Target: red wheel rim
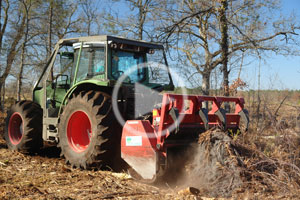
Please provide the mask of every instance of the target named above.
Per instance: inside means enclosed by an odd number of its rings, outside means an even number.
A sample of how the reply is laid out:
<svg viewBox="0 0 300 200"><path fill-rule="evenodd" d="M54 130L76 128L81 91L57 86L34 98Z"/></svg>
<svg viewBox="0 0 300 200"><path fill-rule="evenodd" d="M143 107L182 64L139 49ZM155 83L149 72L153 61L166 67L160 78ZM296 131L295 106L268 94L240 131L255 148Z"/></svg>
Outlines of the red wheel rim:
<svg viewBox="0 0 300 200"><path fill-rule="evenodd" d="M74 151L77 152L82 152L86 150L90 142L90 139L92 135L91 128L91 124L88 116L85 112L81 111L76 111L70 116L67 127L67 136L69 144Z"/></svg>
<svg viewBox="0 0 300 200"><path fill-rule="evenodd" d="M14 112L10 118L8 128L8 135L11 143L15 145L19 144L23 136L23 131L24 133L23 126L23 119L21 115L17 112Z"/></svg>

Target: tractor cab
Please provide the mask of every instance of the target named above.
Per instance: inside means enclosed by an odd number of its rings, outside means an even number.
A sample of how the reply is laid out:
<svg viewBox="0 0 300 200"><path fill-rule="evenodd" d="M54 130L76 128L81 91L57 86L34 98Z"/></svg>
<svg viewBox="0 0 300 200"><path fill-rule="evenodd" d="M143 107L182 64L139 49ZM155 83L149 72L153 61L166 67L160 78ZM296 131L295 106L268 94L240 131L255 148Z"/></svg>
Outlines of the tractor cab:
<svg viewBox="0 0 300 200"><path fill-rule="evenodd" d="M122 83L128 92L137 83L151 89L155 88L161 91L165 89L173 89L173 83L168 70L161 70L161 66L166 66L165 56L162 45L136 40L131 40L123 38L103 35L99 36L84 37L60 40L56 45L54 50L48 62L34 88L33 93L33 101L39 104L43 110L43 121L44 129L48 134L44 135L44 139L56 138L57 132L57 123L63 107L74 94L77 95L80 91L97 90L111 94L114 86L121 76L125 76ZM126 106L134 104L132 100L128 100ZM132 112L127 109L127 113Z"/></svg>
<svg viewBox="0 0 300 200"><path fill-rule="evenodd" d="M128 74L124 82L131 83L147 81L147 71L143 64L147 62L147 52L139 50L133 50L137 47L130 48L130 50L120 47L120 45L113 43L113 45L111 40L107 46L98 42L88 43L83 43L82 47L80 43L73 43L75 59L78 63L78 69L74 68L76 74L76 78L75 83L85 80L93 79L106 80L113 80L117 81L126 71L128 73ZM124 46L124 44L120 44ZM154 52L153 50L150 52Z"/></svg>

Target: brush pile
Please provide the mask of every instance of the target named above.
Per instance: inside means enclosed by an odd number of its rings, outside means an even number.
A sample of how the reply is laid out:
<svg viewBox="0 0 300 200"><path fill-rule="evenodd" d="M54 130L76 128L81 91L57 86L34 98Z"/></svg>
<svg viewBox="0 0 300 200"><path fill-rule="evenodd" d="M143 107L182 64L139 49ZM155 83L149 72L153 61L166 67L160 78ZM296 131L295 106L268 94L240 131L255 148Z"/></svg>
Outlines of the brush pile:
<svg viewBox="0 0 300 200"><path fill-rule="evenodd" d="M214 129L201 134L199 139L198 144L192 146L188 152L190 157L185 166L185 170L182 174L179 182L176 183L183 187L193 187L200 190L200 196L219 197L249 198L263 197L267 194L270 195L274 194L278 195L282 198L295 198L299 197L300 181L300 171L298 166L292 163L281 160L277 158L270 158L255 148L255 144L251 145L242 144L242 140L234 140L226 133L218 129Z"/></svg>
<svg viewBox="0 0 300 200"><path fill-rule="evenodd" d="M218 196L227 197L231 196L231 192L235 189L241 187L243 182L241 176L243 168L242 169L243 164L241 159L238 153L232 143L232 139L225 133L218 129L212 131L208 131L200 135L199 139L198 144L192 146L189 151L190 158L186 165L184 174L185 180L183 179L185 185L189 185L196 188L200 189L203 194L207 194L214 197Z"/></svg>

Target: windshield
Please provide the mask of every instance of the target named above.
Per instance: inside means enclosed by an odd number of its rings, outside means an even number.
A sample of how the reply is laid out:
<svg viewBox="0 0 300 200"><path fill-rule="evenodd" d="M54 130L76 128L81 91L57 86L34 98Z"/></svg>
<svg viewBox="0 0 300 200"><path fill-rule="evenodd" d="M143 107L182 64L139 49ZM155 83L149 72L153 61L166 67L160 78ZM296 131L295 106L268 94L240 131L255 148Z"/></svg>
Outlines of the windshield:
<svg viewBox="0 0 300 200"><path fill-rule="evenodd" d="M105 49L103 48L83 48L80 57L79 65L77 75L76 82L86 79L94 77L98 75L103 75L105 72ZM78 53L78 49L75 54L76 59L77 59Z"/></svg>
<svg viewBox="0 0 300 200"><path fill-rule="evenodd" d="M113 78L117 80L117 79L125 73L126 73L127 78L123 81L131 83L142 81L145 77L145 70L142 66L144 65L140 65L145 62L145 54L140 53L128 52L117 50L112 50L112 74Z"/></svg>

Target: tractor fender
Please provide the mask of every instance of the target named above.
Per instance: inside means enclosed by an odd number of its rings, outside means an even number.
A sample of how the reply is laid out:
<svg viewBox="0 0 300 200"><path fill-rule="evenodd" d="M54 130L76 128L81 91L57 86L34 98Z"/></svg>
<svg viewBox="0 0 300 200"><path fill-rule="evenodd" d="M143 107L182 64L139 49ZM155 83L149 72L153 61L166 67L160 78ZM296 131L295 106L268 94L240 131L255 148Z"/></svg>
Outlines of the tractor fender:
<svg viewBox="0 0 300 200"><path fill-rule="evenodd" d="M112 91L113 87L110 81L104 81L94 80L90 79L92 80L85 80L77 83L70 88L65 95L62 101L62 105L59 110L59 112L58 114L60 115L62 111L62 107L67 104L68 101L73 94L79 94L80 91L87 90L95 90L104 92L110 94Z"/></svg>

